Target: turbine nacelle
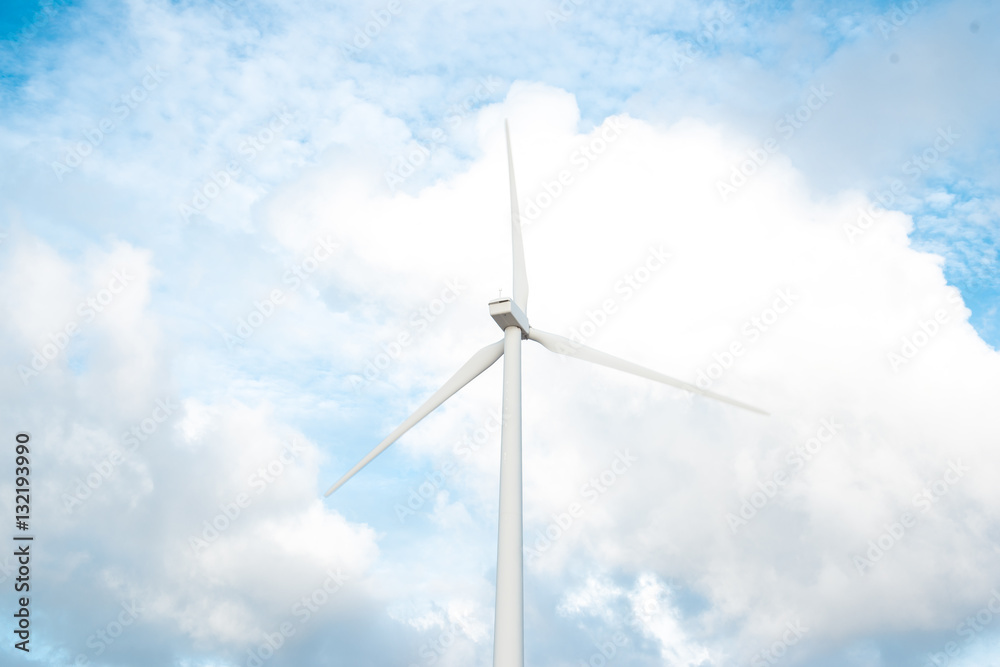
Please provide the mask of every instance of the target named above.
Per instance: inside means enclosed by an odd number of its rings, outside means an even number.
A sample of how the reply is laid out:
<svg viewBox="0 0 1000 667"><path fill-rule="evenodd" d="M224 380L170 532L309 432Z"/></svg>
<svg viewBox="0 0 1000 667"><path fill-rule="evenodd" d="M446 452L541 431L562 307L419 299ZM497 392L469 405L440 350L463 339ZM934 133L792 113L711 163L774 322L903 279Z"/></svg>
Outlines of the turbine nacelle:
<svg viewBox="0 0 1000 667"><path fill-rule="evenodd" d="M508 327L514 326L518 327L522 333L522 339L528 339L530 328L528 322L527 316L511 298L499 298L489 302L489 310L491 316L504 332Z"/></svg>

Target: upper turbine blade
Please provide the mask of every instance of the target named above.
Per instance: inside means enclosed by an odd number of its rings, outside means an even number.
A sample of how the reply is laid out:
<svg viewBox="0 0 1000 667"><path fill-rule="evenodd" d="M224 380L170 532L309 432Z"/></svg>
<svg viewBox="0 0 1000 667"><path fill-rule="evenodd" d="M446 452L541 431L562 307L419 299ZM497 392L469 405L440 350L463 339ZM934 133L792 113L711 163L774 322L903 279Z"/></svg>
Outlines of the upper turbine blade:
<svg viewBox="0 0 1000 667"><path fill-rule="evenodd" d="M767 415L767 412L758 408L700 388L696 386L673 378L658 372L579 344L561 336L544 332L532 327L529 331L528 338L537 342L554 352L574 357L650 379L762 414Z"/></svg>
<svg viewBox="0 0 1000 667"><path fill-rule="evenodd" d="M509 127L509 122L505 121L511 202L513 261L513 300L523 312L527 313L528 286L526 273L521 226L519 214L519 206L517 197Z"/></svg>
<svg viewBox="0 0 1000 667"><path fill-rule="evenodd" d="M463 387L497 361L503 355L504 341L501 340L478 351L438 390L386 438L327 491L324 496L329 496L377 456L417 423Z"/></svg>

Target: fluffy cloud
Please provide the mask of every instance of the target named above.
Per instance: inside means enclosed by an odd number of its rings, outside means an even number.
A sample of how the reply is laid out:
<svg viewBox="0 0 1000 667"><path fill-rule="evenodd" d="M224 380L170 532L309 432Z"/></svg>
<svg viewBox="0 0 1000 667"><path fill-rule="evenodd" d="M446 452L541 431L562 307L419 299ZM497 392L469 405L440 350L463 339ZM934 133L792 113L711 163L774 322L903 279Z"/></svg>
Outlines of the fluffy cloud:
<svg viewBox="0 0 1000 667"><path fill-rule="evenodd" d="M48 664L154 664L489 663L496 538L500 364L483 374L327 501L320 495L476 350L500 338L485 303L510 286L509 217L503 119L510 119L524 229L531 324L762 407L766 418L523 344L527 661L575 665L614 648L617 664L723 665L780 659L787 664L910 664L956 641L966 662L996 655L991 631L959 623L988 606L995 581L996 427L989 411L1000 396L997 352L984 342L994 204L988 167L960 168L993 157L971 148L990 135L989 87L962 86L954 71L980 78L991 51L984 5L957 3L923 8L883 40L877 22L886 13L797 9L780 16L745 7L717 25L712 12L683 5L626 12L581 5L550 26L543 7L403 9L354 57L341 48L380 8L333 9L302 1L293 11L231 3L206 6L132 2L123 24L88 9L60 8L65 39L31 37L12 60L2 144L8 192L0 248L4 419L33 435L36 530L49 545L37 561L38 613L54 631L35 639ZM879 200L905 161L950 122L963 140L888 203ZM790 138L775 125L825 84L833 93ZM949 54L933 68L917 48L928 42ZM53 169L75 150L83 159L67 173ZM690 43L699 46L682 68L672 56ZM468 56L462 71L435 75L456 58Z"/></svg>

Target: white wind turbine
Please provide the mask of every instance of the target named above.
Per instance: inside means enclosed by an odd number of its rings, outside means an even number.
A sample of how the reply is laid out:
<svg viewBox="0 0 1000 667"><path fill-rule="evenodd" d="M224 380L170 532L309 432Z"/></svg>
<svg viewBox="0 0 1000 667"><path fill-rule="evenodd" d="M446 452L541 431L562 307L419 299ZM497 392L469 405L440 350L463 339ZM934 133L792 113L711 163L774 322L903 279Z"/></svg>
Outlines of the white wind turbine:
<svg viewBox="0 0 1000 667"><path fill-rule="evenodd" d="M504 332L504 338L478 351L437 391L377 446L328 490L324 496L329 496L421 420L503 356L504 360L501 442L501 463L499 501L499 522L493 667L523 667L523 594L521 404L521 339L531 339L552 351L650 379L766 415L765 411L582 345L558 335L544 332L529 325L526 313L528 289L508 124L505 121L511 200L513 263L513 299L499 298L489 302L490 314Z"/></svg>

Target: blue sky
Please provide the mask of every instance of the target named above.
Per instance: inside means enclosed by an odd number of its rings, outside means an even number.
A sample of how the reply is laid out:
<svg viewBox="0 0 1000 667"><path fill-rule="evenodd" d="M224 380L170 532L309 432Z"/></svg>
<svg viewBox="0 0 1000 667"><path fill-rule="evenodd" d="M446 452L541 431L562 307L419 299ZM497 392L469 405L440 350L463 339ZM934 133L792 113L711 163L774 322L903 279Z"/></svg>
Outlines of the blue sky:
<svg viewBox="0 0 1000 667"><path fill-rule="evenodd" d="M321 494L480 348L500 338L485 303L510 288L509 211L502 120L511 124L534 325L769 409L766 419L524 346L524 380L526 663L566 666L601 662L640 666L986 664L1000 656L992 593L1000 584L996 560L998 347L998 11L988 2L832 3L507 3L135 2L6 3L0 11L0 303L4 437L28 431L34 447L35 604L31 654L3 645L4 663L58 665L491 665L495 571L501 365L485 372L327 500ZM5 516L13 515L13 467L0 480ZM0 558L4 608L14 604L8 563ZM575 502L585 509L567 528L559 523Z"/></svg>

